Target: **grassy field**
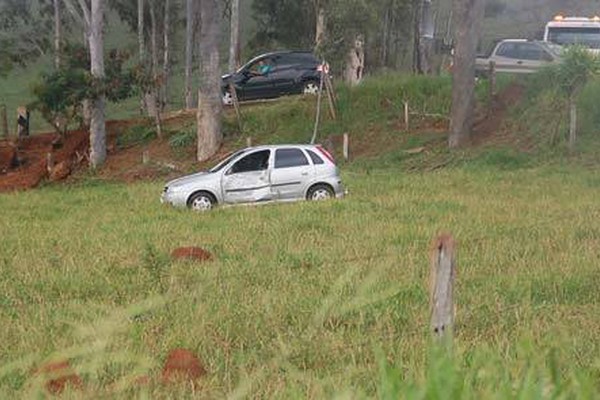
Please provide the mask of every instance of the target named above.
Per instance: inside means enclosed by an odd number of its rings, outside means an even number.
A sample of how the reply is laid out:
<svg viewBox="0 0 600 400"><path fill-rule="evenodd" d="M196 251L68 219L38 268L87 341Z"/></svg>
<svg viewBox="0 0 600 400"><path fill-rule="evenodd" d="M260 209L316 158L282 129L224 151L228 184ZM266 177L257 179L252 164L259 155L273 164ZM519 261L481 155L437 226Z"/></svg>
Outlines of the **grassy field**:
<svg viewBox="0 0 600 400"><path fill-rule="evenodd" d="M600 322L598 250L600 243L599 180L597 173L574 167L546 167L503 170L484 164L424 174L409 174L377 164L343 167L343 176L351 194L344 201L220 209L203 215L160 206L161 182L126 185L87 182L71 187L47 187L36 191L0 196L2 243L0 247L0 360L0 398L36 397L41 385L30 372L47 359L70 358L85 382L84 391L70 393L75 398L148 396L152 398L349 398L480 399L597 398L600 394ZM439 231L451 231L459 242L456 337L452 356L431 348L428 333L428 254L431 238ZM161 366L170 348L186 347L199 354L209 373L199 387L165 387L158 382ZM216 261L203 264L172 262L168 255L175 247L198 245L214 253ZM153 377L150 386L138 388L131 380L143 373Z"/></svg>

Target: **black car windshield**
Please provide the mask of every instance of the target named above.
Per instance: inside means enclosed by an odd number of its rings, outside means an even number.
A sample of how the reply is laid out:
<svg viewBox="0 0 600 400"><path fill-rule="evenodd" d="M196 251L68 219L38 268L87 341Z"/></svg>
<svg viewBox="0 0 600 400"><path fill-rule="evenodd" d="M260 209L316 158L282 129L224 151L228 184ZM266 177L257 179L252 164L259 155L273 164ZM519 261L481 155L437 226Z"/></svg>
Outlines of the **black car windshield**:
<svg viewBox="0 0 600 400"><path fill-rule="evenodd" d="M208 171L209 173L213 173L217 172L221 170L227 165L229 164L229 162L238 156L246 152L245 148L244 150L240 150L228 156Z"/></svg>
<svg viewBox="0 0 600 400"><path fill-rule="evenodd" d="M561 45L573 45L577 44L585 46L589 48L600 49L600 28L550 28L548 32L548 41Z"/></svg>

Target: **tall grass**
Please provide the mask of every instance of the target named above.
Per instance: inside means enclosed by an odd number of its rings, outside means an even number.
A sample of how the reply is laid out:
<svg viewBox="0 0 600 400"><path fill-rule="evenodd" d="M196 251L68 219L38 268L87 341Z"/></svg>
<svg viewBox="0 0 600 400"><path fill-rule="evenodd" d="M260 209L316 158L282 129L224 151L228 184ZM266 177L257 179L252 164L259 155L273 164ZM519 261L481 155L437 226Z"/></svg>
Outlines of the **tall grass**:
<svg viewBox="0 0 600 400"><path fill-rule="evenodd" d="M428 174L407 174L392 168L376 166L367 171L364 164L342 171L351 195L343 201L220 209L204 215L160 206L158 199L162 183L126 185L90 183L1 196L0 301L0 360L0 398L27 397L41 388L31 372L46 360L69 356L85 383L83 392L72 392L76 399L103 396L129 398L145 390L150 397L267 398L592 398L599 394L597 331L599 327L597 249L600 231L597 201L600 183L594 173L575 168L536 168L503 170L492 168L454 169ZM459 241L456 336L453 356L440 355L429 349L427 283L429 242L439 230L451 230ZM209 373L200 387L160 385L160 367L169 349L186 346L201 357ZM199 245L215 254L215 262L200 264L171 261L169 254L176 246ZM145 389L135 386L134 376L149 373L153 383Z"/></svg>

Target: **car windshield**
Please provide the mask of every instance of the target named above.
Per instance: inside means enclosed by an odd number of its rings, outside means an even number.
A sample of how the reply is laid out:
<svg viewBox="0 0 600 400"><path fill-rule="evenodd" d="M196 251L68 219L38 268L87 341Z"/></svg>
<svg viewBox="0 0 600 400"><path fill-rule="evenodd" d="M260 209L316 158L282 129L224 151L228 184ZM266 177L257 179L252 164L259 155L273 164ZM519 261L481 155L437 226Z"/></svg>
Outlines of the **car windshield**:
<svg viewBox="0 0 600 400"><path fill-rule="evenodd" d="M229 164L229 162L238 156L246 152L245 148L244 150L240 150L231 154L224 159L212 168L207 171L210 173L214 173L219 171L223 169L225 166Z"/></svg>
<svg viewBox="0 0 600 400"><path fill-rule="evenodd" d="M600 28L550 28L548 32L548 41L561 45L573 45L578 44L594 49L600 49Z"/></svg>

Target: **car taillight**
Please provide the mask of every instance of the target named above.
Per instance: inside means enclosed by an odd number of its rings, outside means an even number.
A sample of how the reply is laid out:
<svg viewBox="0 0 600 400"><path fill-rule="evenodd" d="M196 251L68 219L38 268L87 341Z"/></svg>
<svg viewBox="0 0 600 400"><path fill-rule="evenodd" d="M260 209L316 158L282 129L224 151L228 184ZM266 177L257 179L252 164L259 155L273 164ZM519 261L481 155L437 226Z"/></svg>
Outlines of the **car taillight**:
<svg viewBox="0 0 600 400"><path fill-rule="evenodd" d="M322 154L334 164L335 164L335 160L332 154L330 153L324 148L320 145L319 145L315 147L317 148L317 150Z"/></svg>
<svg viewBox="0 0 600 400"><path fill-rule="evenodd" d="M322 63L317 66L317 72L322 72L326 74L329 74L329 64L327 63Z"/></svg>

